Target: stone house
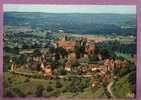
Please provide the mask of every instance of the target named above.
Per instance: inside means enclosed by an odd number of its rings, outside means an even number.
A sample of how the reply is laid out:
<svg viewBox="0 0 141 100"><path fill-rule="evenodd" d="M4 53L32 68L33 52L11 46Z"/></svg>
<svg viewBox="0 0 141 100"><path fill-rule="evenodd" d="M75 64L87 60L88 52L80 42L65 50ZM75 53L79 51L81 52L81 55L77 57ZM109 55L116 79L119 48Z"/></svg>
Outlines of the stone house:
<svg viewBox="0 0 141 100"><path fill-rule="evenodd" d="M41 63L42 71L44 76L52 76L53 75L53 71L50 65L45 65L44 67Z"/></svg>
<svg viewBox="0 0 141 100"><path fill-rule="evenodd" d="M72 62L69 60L65 63L64 68L66 71L71 71L72 70L71 66L72 68Z"/></svg>
<svg viewBox="0 0 141 100"><path fill-rule="evenodd" d="M11 67L11 71L14 72L16 71L17 65L16 64L12 64Z"/></svg>

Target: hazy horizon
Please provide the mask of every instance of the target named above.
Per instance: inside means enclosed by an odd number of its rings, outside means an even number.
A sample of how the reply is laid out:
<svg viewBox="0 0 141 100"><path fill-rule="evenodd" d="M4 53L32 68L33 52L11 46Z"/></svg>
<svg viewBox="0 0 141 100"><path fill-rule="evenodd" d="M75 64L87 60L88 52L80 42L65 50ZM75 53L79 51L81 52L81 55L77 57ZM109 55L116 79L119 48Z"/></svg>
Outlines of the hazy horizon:
<svg viewBox="0 0 141 100"><path fill-rule="evenodd" d="M59 14L63 13L64 15L64 13L68 14L72 13L76 13L85 14L83 13L90 14L101 14L105 13L106 15L106 13L113 14L136 14L136 6L134 5L55 5L39 4L4 4L3 10L5 11L3 12L31 12L48 13L61 13Z"/></svg>

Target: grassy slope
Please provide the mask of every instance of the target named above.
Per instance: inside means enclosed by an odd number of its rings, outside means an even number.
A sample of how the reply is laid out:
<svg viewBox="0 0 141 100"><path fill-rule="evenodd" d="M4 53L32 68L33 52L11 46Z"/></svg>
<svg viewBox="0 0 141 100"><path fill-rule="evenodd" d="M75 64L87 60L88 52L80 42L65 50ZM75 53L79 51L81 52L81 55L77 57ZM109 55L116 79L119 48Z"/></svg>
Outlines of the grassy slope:
<svg viewBox="0 0 141 100"><path fill-rule="evenodd" d="M42 85L45 89L44 93L43 91L43 96L47 96L50 95L54 96L55 93L57 93L56 96L63 97L72 98L70 97L79 98L105 98L107 97L105 93L104 94L104 89L105 88L101 87L97 89L92 91L93 90L89 87L90 88L85 88L83 92L75 93L67 92L60 92L58 91L66 90L68 88L70 81L62 80L64 79L58 80L64 85L60 88L55 88L55 86L56 80L52 80L38 79L34 79L32 78L28 79L27 77L14 75L10 73L6 72L4 74L4 92L4 96L8 88L9 87L13 88L17 88L19 89L25 94L28 96L36 96L35 93L37 86ZM129 74L120 79L114 83L112 88L113 94L117 97L122 98L127 96L127 92L128 94L130 91L129 84L128 80ZM53 90L50 92L49 92L46 91L48 85L49 86L53 87ZM30 81L27 81L28 80Z"/></svg>
<svg viewBox="0 0 141 100"><path fill-rule="evenodd" d="M113 84L112 90L114 95L119 98L123 98L127 97L127 95L130 91L131 93L130 86L130 85L128 81L129 74L125 76L120 79Z"/></svg>
<svg viewBox="0 0 141 100"><path fill-rule="evenodd" d="M56 83L57 80L52 80L40 79L28 78L24 76L14 75L8 72L5 72L4 75L4 95L6 95L6 91L10 88L8 87L13 88L17 88L21 90L22 92L28 96L35 96L35 92L37 88L37 86L41 85L45 88L45 92L47 87L48 86L52 86L54 88L52 92L54 91L55 93L56 89L55 87ZM68 87L66 86L70 83L69 82L62 79L58 81L60 81L64 86L61 88L57 89L59 90L60 89L60 90L66 87Z"/></svg>
<svg viewBox="0 0 141 100"><path fill-rule="evenodd" d="M80 94L79 94L75 97L82 98L107 98L106 94L104 92L104 88L102 87L100 88L99 88L94 92L92 92L91 88L86 88L85 91Z"/></svg>
<svg viewBox="0 0 141 100"><path fill-rule="evenodd" d="M6 93L10 86L10 88L17 88L21 90L22 92L28 96L36 96L35 93L35 92L37 88L37 86L41 85L44 86L45 90L43 93L43 97L44 96L52 95L53 93L59 92L58 94L56 95L60 97L65 97L69 98L73 97L78 98L100 98L98 97L103 98L107 96L104 94L103 87L97 89L93 91L92 90L90 87L85 89L83 92L80 92L76 94L77 93L66 92L68 91L64 92L60 92L58 91L61 91L67 89L70 83L70 81L66 80L68 81L62 80L64 79L59 80L63 85L63 87L59 88L55 88L55 86L56 80L52 80L38 79L34 79L32 78L28 79L28 78L24 76L14 75L8 72L5 72L4 75L4 88L5 86L4 91L4 95L6 95ZM47 87L48 86L54 87L52 88L54 89L50 92L48 92L46 91ZM27 81L28 80L30 81Z"/></svg>

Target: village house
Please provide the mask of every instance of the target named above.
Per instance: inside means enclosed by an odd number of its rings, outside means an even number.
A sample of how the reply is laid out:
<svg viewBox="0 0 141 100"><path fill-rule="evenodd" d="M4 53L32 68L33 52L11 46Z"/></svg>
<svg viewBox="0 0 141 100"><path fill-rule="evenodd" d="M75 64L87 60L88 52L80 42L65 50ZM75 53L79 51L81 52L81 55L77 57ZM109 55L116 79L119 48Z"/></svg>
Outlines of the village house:
<svg viewBox="0 0 141 100"><path fill-rule="evenodd" d="M49 64L45 65L42 63L41 65L41 69L43 73L44 76L52 76L53 75L53 71L50 65Z"/></svg>
<svg viewBox="0 0 141 100"><path fill-rule="evenodd" d="M98 81L97 80L93 80L91 86L92 88L96 88L98 84Z"/></svg>
<svg viewBox="0 0 141 100"><path fill-rule="evenodd" d="M102 60L102 55L101 54L97 54L97 58L100 60Z"/></svg>
<svg viewBox="0 0 141 100"><path fill-rule="evenodd" d="M83 66L81 66L81 68L79 70L79 74L86 74L88 71L87 67Z"/></svg>
<svg viewBox="0 0 141 100"><path fill-rule="evenodd" d="M82 65L80 68L79 73L82 74L90 73L96 71L100 71L101 73L102 69L100 66L99 68L97 64L84 64L86 65Z"/></svg>
<svg viewBox="0 0 141 100"><path fill-rule="evenodd" d="M108 80L110 80L110 79L109 75L103 74L101 77L102 81L104 82Z"/></svg>
<svg viewBox="0 0 141 100"><path fill-rule="evenodd" d="M86 54L84 54L84 58L87 59L89 59L89 56Z"/></svg>
<svg viewBox="0 0 141 100"><path fill-rule="evenodd" d="M72 65L72 62L69 60L65 63L64 68L64 70L69 71L73 70L71 69Z"/></svg>
<svg viewBox="0 0 141 100"><path fill-rule="evenodd" d="M69 53L68 56L68 60L72 61L73 63L76 59L76 55L73 51L72 53Z"/></svg>
<svg viewBox="0 0 141 100"><path fill-rule="evenodd" d="M113 64L115 64L113 59L106 59L104 62L104 66L105 66L107 71L109 71L115 68L114 67L115 65Z"/></svg>
<svg viewBox="0 0 141 100"><path fill-rule="evenodd" d="M17 65L16 64L12 64L11 67L11 71L14 72L16 71Z"/></svg>
<svg viewBox="0 0 141 100"><path fill-rule="evenodd" d="M43 69L45 68L44 63L42 61L40 68Z"/></svg>
<svg viewBox="0 0 141 100"><path fill-rule="evenodd" d="M42 55L40 59L41 59L41 62L40 67L42 72L44 76L52 76L53 75L53 71L51 65L48 64L47 59L48 59L47 56L43 55Z"/></svg>
<svg viewBox="0 0 141 100"><path fill-rule="evenodd" d="M9 69L13 72L15 72L17 67L17 64L14 63L12 57L11 57L9 61L9 62L11 65L11 69Z"/></svg>
<svg viewBox="0 0 141 100"><path fill-rule="evenodd" d="M128 64L127 60L122 60L124 61L117 59L116 60L110 59L106 59L104 62L104 66L106 67L107 71L114 70L112 69L119 68L123 68L127 66Z"/></svg>
<svg viewBox="0 0 141 100"><path fill-rule="evenodd" d="M102 68L96 66L98 65L95 64L90 64L88 65L91 72L93 72L99 70L99 72Z"/></svg>
<svg viewBox="0 0 141 100"><path fill-rule="evenodd" d="M118 68L123 68L127 66L128 66L128 64L127 60L123 60L123 61L118 59L116 60L115 61L115 67Z"/></svg>

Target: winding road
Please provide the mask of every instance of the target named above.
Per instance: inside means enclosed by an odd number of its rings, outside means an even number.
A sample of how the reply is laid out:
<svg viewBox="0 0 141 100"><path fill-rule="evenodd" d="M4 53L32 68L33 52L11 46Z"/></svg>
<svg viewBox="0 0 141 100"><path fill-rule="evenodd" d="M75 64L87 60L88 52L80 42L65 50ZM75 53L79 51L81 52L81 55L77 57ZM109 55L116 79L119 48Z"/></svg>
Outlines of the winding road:
<svg viewBox="0 0 141 100"><path fill-rule="evenodd" d="M114 81L113 81L109 83L107 87L107 89L110 94L112 98L116 98L115 97L111 89L112 85L113 85Z"/></svg>
<svg viewBox="0 0 141 100"><path fill-rule="evenodd" d="M82 77L89 78L93 76L91 75L70 75L66 76L62 75L58 75L56 76L54 75L50 77L55 78L56 78L56 77L61 79L62 77L62 79L65 78L72 77L76 77L81 78ZM39 76L43 76L44 75L39 74L39 75L31 73L25 72L23 72L15 71L14 74L22 75L23 76L34 77L38 77L42 78ZM10 70L9 72L11 72ZM44 76L44 77L45 77L46 76Z"/></svg>

